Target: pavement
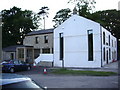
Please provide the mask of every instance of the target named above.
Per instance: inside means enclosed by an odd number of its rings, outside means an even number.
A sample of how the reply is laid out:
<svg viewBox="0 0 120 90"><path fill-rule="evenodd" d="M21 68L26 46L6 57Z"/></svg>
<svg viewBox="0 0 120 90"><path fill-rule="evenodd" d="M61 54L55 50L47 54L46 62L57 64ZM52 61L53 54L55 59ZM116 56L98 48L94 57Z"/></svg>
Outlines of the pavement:
<svg viewBox="0 0 120 90"><path fill-rule="evenodd" d="M113 76L87 76L71 75L59 75L49 74L49 72L54 68L50 67L46 67L48 73L46 74L43 73L45 67L34 67L29 71L15 72L18 74L24 75L29 77L37 83L35 84L37 84L44 87L53 88L62 88L60 89L65 88L118 88L118 86L120 86L118 82L118 78L119 79L117 75ZM113 62L115 63L110 63L110 64L105 66L100 69L88 69L90 70L94 70L109 71L117 71L118 69L118 62ZM85 69L83 70L88 70L86 69Z"/></svg>
<svg viewBox="0 0 120 90"><path fill-rule="evenodd" d="M74 70L81 70L86 71L84 70L89 71L103 71L110 72L114 72L118 73L118 69L119 71L118 67L118 65L119 67L118 62L120 63L120 59L119 61L108 63L110 64L107 64L104 66L100 68L69 68L67 69ZM53 69L58 69L56 68L50 68Z"/></svg>

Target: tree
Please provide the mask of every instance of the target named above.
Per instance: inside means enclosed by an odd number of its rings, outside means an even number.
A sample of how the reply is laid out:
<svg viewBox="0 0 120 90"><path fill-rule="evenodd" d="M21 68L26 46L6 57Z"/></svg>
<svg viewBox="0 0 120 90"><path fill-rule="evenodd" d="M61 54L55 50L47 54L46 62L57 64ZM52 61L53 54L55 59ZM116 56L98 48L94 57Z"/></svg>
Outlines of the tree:
<svg viewBox="0 0 120 90"><path fill-rule="evenodd" d="M67 9L62 9L58 11L53 19L53 22L55 22L55 25L52 27L58 27L60 25L71 16L71 11L68 7Z"/></svg>
<svg viewBox="0 0 120 90"><path fill-rule="evenodd" d="M45 6L43 7L41 7L40 12L39 11L38 15L42 15L43 16L44 24L44 31L45 29L45 17L48 17L49 12L48 14L48 12L49 8Z"/></svg>
<svg viewBox="0 0 120 90"><path fill-rule="evenodd" d="M85 17L89 19L93 16L91 16L92 14L90 13L93 13L95 6L94 5L96 2L94 0L90 1L92 0L87 1L89 0L69 0L68 4L69 3L75 4L75 6L73 10L74 11L76 9L79 15ZM73 12L68 8L66 9L62 9L58 11L53 19L53 23L54 21L55 23L54 27L56 27L60 25L62 23L74 13L75 12Z"/></svg>
<svg viewBox="0 0 120 90"><path fill-rule="evenodd" d="M2 30L2 35L3 33L2 41L3 47L10 46L10 45L14 45L18 44L19 41L19 44L22 44L23 39L25 35L38 27L38 22L37 24L38 18L35 14L34 15L32 11L26 10L22 11L21 8L18 8L14 6L14 7L9 10L2 10L1 15L2 13L2 23L3 21Z"/></svg>
<svg viewBox="0 0 120 90"><path fill-rule="evenodd" d="M93 16L91 19L99 23L105 28L108 30L115 36L119 39L120 39L120 29L119 31L120 25L120 11L114 10L106 10L102 11L99 11L92 14Z"/></svg>
<svg viewBox="0 0 120 90"><path fill-rule="evenodd" d="M95 0L69 0L68 4L69 3L71 3L75 4L75 6L77 10L79 15L84 17L89 18L92 12L93 13L94 12L95 4L96 4Z"/></svg>
<svg viewBox="0 0 120 90"><path fill-rule="evenodd" d="M92 14L92 18L91 19L99 23L105 28L111 32L113 36L114 35L117 39L117 42L118 46L117 44L118 49L116 50L118 50L118 54L119 58L120 58L119 54L120 56L120 9L119 11L115 10L105 10L103 11L99 11Z"/></svg>

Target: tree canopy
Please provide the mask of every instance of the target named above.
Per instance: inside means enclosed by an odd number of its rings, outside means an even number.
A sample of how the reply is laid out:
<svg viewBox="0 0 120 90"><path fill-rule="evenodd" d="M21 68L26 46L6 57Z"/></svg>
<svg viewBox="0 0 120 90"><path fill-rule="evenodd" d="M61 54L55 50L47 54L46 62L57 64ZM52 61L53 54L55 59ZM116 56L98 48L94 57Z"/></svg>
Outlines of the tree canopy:
<svg viewBox="0 0 120 90"><path fill-rule="evenodd" d="M109 10L99 11L92 14L92 18L91 19L99 23L105 28L111 32L112 34L113 35L119 39L120 39L120 29L119 31L120 27L120 11L118 11L114 9L115 10Z"/></svg>
<svg viewBox="0 0 120 90"><path fill-rule="evenodd" d="M118 10L118 11L114 9L115 10L108 10L100 11L93 13L91 18L94 22L95 21L99 23L105 28L109 31L110 31L112 35L114 35L117 39L117 45L118 57L120 58L119 54L120 56L120 10Z"/></svg>
<svg viewBox="0 0 120 90"><path fill-rule="evenodd" d="M71 11L68 7L67 9L62 9L58 11L53 19L53 22L55 22L55 25L52 27L56 27L60 25L71 16Z"/></svg>
<svg viewBox="0 0 120 90"><path fill-rule="evenodd" d="M108 10L93 12L94 7L95 9L94 4L97 3L93 0L94 1L86 0L69 0L69 3L71 3L75 4L75 7L73 11L75 11L76 10L78 15L79 15L92 20L99 23L105 28L113 34L111 35L113 35L117 38L118 44L117 48L118 47L117 51L118 49L118 56L120 53L120 10ZM68 18L70 17L64 17L67 16L71 16L71 15L75 13L73 12L68 12L68 10L64 9L62 9L58 11L53 19L53 20L55 23L54 27L55 26L59 26L62 23ZM69 11L71 11L70 8Z"/></svg>
<svg viewBox="0 0 120 90"><path fill-rule="evenodd" d="M65 9L62 9L58 11L53 19L53 22L55 22L55 25L52 27L57 27L58 26L71 16L74 12L75 9L78 14L79 15L87 18L91 18L92 17L91 14L94 10L95 6L94 6L96 2L93 0L94 1L82 0L69 0L68 4L69 3L71 3L75 5L75 6L73 10L72 12L69 8Z"/></svg>
<svg viewBox="0 0 120 90"><path fill-rule="evenodd" d="M41 6L40 12L39 10L38 15L43 16L44 24L44 31L45 29L45 17L48 17L48 13L49 15L48 10L50 9L46 6L42 7Z"/></svg>
<svg viewBox="0 0 120 90"><path fill-rule="evenodd" d="M32 12L33 11L27 10L21 10L21 8L18 8L14 6L13 8L10 8L10 10L2 10L1 15L2 13L2 23L3 21L2 28L2 36L3 34L2 39L3 45L1 46L5 47L10 45L14 45L18 44L19 41L19 44L22 44L23 39L26 34L30 32L34 29L37 29L38 27L38 20L39 20L37 15Z"/></svg>

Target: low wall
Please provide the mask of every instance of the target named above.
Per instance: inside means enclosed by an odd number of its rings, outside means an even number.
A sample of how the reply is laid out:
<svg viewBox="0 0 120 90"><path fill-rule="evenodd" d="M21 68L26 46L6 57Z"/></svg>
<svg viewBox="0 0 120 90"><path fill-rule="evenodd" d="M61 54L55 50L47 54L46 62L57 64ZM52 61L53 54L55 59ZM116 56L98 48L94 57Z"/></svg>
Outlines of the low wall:
<svg viewBox="0 0 120 90"><path fill-rule="evenodd" d="M35 59L35 61L36 65L41 66L53 66L53 54L40 54L38 58Z"/></svg>

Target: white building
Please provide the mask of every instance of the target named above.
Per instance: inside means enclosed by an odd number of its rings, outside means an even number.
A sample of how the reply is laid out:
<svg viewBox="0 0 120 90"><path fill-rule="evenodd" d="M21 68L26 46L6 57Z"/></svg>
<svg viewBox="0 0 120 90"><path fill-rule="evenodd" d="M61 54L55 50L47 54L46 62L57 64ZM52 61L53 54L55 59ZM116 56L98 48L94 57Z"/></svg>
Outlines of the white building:
<svg viewBox="0 0 120 90"><path fill-rule="evenodd" d="M77 15L73 15L67 20L54 30L54 66L59 67L75 67L92 68L98 68L103 66L108 63L112 62L113 60L117 60L117 41L115 37L108 31L100 25L100 24L93 21Z"/></svg>

